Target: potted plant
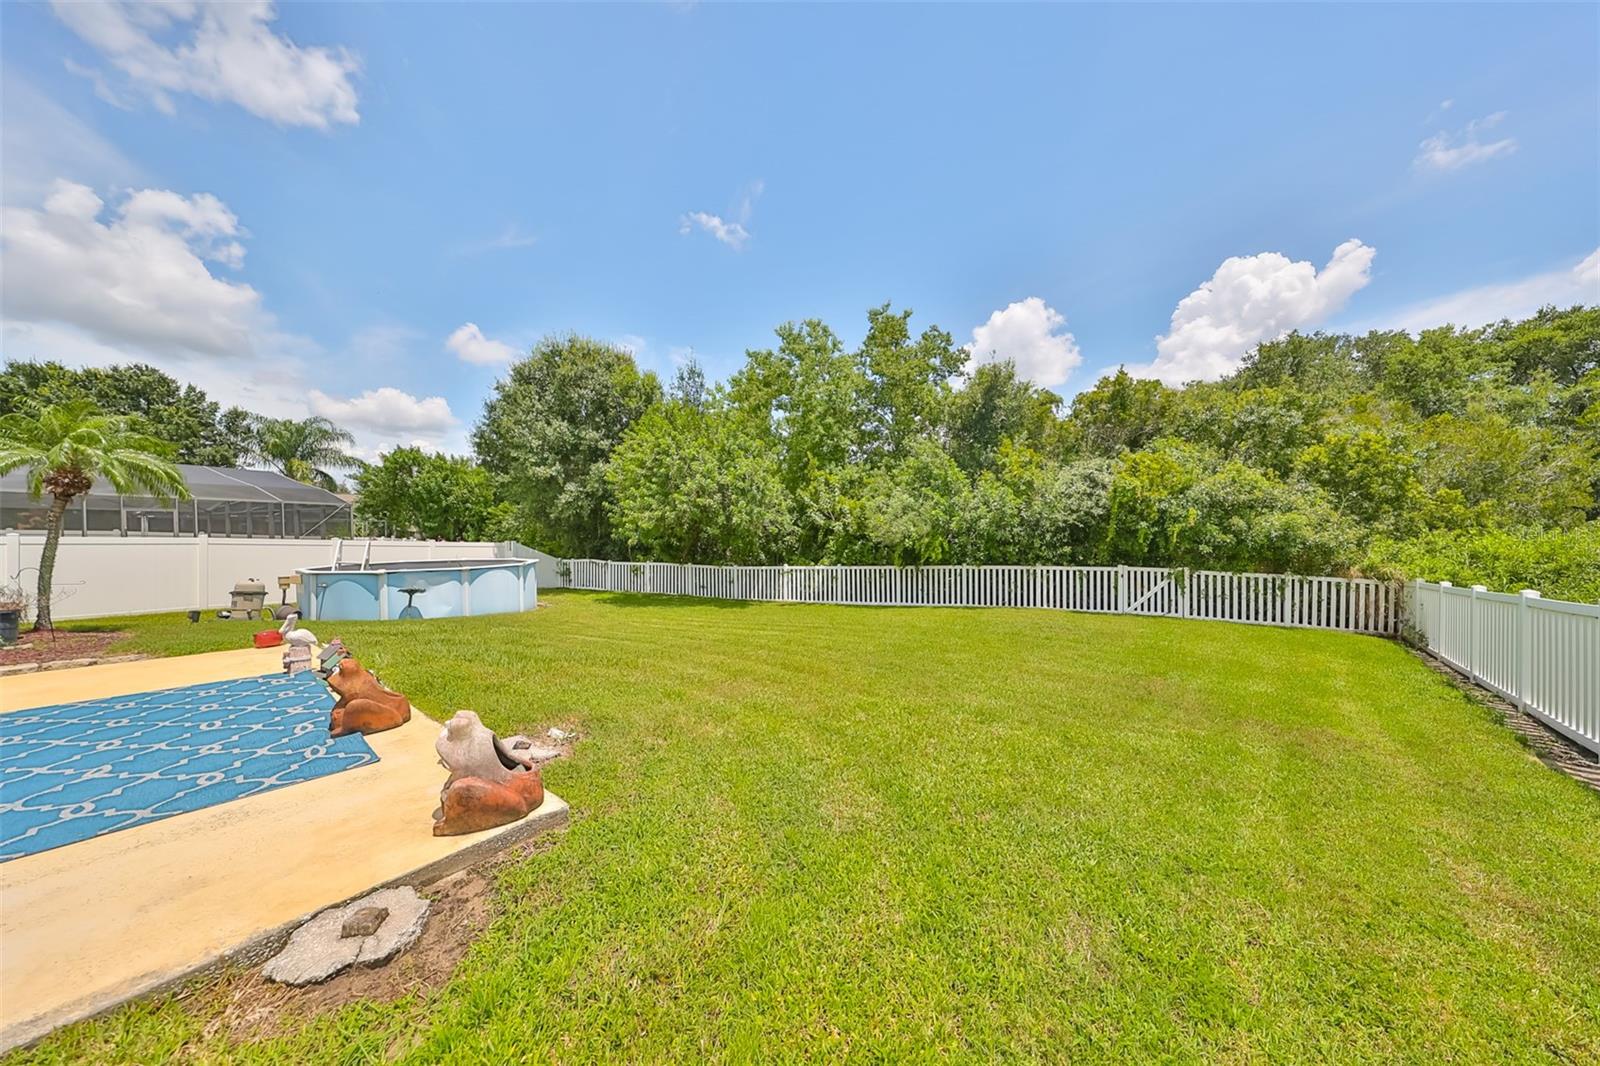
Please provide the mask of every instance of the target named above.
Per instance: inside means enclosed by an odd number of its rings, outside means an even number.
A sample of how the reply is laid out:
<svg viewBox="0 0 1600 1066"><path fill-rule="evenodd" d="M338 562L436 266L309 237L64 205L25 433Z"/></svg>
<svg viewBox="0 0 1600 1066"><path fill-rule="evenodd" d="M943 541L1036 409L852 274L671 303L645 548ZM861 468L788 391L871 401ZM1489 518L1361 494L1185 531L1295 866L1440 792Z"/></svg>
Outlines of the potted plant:
<svg viewBox="0 0 1600 1066"><path fill-rule="evenodd" d="M12 645L18 642L20 625L29 607L28 595L20 584L13 583L8 585L0 585L0 646Z"/></svg>

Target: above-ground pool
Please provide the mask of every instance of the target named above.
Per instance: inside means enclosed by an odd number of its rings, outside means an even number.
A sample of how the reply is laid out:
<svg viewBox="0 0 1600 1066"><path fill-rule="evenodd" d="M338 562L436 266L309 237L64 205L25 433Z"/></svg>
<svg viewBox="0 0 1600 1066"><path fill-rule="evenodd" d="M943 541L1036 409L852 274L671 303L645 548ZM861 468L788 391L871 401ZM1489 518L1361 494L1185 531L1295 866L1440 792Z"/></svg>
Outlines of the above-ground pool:
<svg viewBox="0 0 1600 1066"><path fill-rule="evenodd" d="M538 603L534 559L477 559L473 560L431 560L359 564L353 563L300 569L300 608L303 620L381 620L415 618L439 618L516 612L533 609Z"/></svg>

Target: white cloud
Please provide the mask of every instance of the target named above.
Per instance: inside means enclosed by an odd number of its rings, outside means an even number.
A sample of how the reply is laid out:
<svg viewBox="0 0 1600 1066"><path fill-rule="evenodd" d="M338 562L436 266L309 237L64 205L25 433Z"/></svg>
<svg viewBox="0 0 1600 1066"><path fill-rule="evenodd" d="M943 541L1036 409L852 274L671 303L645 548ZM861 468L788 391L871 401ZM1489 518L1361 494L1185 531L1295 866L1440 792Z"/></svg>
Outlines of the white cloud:
<svg viewBox="0 0 1600 1066"><path fill-rule="evenodd" d="M188 196L165 190L146 189L132 192L102 220L106 205L90 187L58 179L40 209L6 206L0 213L0 244L5 260L5 283L0 292L0 308L6 320L23 323L56 322L76 327L109 345L126 344L157 352L186 352L240 359L253 353L255 332L271 327L257 292L250 286L213 275L210 263L236 269L244 262L243 231L233 213L216 197L204 193Z"/></svg>
<svg viewBox="0 0 1600 1066"><path fill-rule="evenodd" d="M1021 376L1047 389L1062 384L1084 360L1073 334L1065 331L1066 318L1038 297L1029 297L992 313L987 322L973 329L973 342L968 346L978 363L1012 360Z"/></svg>
<svg viewBox="0 0 1600 1066"><path fill-rule="evenodd" d="M202 0L158 5L115 0L53 0L54 13L76 34L103 55L126 78L131 88L145 94L160 111L173 112L172 93L188 93L206 100L234 103L255 115L282 126L306 126L326 130L331 124L358 124L357 95L352 78L360 69L359 60L344 47L300 46L272 30L276 9L268 0ZM123 97L103 76L95 79L97 93L121 107ZM76 71L95 77L96 73L77 66Z"/></svg>
<svg viewBox="0 0 1600 1066"><path fill-rule="evenodd" d="M753 212L754 203L764 190L764 183L758 180L746 188L730 218L701 211L686 213L680 220L679 234L687 235L697 228L712 235L718 241L736 250L741 250L750 237L747 225Z"/></svg>
<svg viewBox="0 0 1600 1066"><path fill-rule="evenodd" d="M420 437L435 440L454 429L457 421L444 398L437 396L420 399L399 389L386 386L363 392L357 396L340 400L313 388L309 393L311 414L324 417L348 428L365 430L392 438Z"/></svg>
<svg viewBox="0 0 1600 1066"><path fill-rule="evenodd" d="M1293 330L1316 326L1343 307L1349 297L1368 283L1374 249L1352 238L1339 245L1320 273L1310 261L1292 261L1277 252L1225 259L1210 279L1180 301L1172 315L1169 333L1157 339L1157 357L1152 364L1127 367L1132 375L1156 378L1173 385L1193 380L1215 380L1236 369L1242 357L1258 343L1279 337Z"/></svg>
<svg viewBox="0 0 1600 1066"><path fill-rule="evenodd" d="M1388 314L1372 317L1354 331L1361 332L1365 328L1395 328L1415 332L1447 324L1471 328L1506 319L1525 319L1543 306L1569 307L1577 304L1600 305L1600 248L1577 263L1512 281L1476 287L1405 307Z"/></svg>
<svg viewBox="0 0 1600 1066"><path fill-rule="evenodd" d="M487 338L476 324L468 322L454 330L445 341L445 347L466 362L478 365L496 365L510 363L516 358L517 352L512 346L503 342Z"/></svg>
<svg viewBox="0 0 1600 1066"><path fill-rule="evenodd" d="M1586 297L1585 302L1600 303L1600 248L1581 260L1573 269L1572 274L1582 288Z"/></svg>
<svg viewBox="0 0 1600 1066"><path fill-rule="evenodd" d="M327 354L311 341L280 331L253 288L215 276L211 270L243 263L245 231L223 202L207 194L188 196L159 188L133 191L111 208L87 185L58 180L41 207L6 207L0 215L0 251L5 273L0 290L0 348L9 359L56 360L75 367L146 362L206 391L216 401L274 417L303 418L308 412L327 416L355 431L360 454L419 439L436 448L465 450L463 429L442 397L417 398L392 387L375 388L349 399L337 399L310 387L319 381L312 367L326 364ZM343 355L368 378L400 354L415 334L409 327L381 324L356 332Z"/></svg>
<svg viewBox="0 0 1600 1066"><path fill-rule="evenodd" d="M97 68L85 67L69 58L64 61L65 68L72 74L89 80L94 87L96 96L105 102L121 110L132 111L136 103L112 86L104 71Z"/></svg>
<svg viewBox="0 0 1600 1066"><path fill-rule="evenodd" d="M1419 170L1452 171L1514 152L1517 148L1517 141L1510 137L1488 142L1481 140L1479 134L1493 128L1503 121L1507 113L1502 111L1467 123L1463 129L1452 133L1441 131L1421 142L1414 164ZM1451 102L1447 101L1441 106L1447 108Z"/></svg>
<svg viewBox="0 0 1600 1066"><path fill-rule="evenodd" d="M749 232L742 223L726 221L720 216L704 212L692 212L685 215L680 226L680 234L688 234L696 226L709 233L719 241L737 250L741 249L749 237Z"/></svg>

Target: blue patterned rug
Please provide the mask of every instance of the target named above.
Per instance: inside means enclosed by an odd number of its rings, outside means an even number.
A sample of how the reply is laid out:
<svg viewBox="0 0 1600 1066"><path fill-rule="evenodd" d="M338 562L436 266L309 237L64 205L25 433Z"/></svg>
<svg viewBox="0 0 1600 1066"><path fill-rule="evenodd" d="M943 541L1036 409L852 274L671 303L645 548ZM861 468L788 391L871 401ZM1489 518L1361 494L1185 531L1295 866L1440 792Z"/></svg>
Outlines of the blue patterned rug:
<svg viewBox="0 0 1600 1066"><path fill-rule="evenodd" d="M377 757L360 734L330 739L327 726L334 696L311 672L290 676L275 675L198 685L0 714L0 862L373 762Z"/></svg>

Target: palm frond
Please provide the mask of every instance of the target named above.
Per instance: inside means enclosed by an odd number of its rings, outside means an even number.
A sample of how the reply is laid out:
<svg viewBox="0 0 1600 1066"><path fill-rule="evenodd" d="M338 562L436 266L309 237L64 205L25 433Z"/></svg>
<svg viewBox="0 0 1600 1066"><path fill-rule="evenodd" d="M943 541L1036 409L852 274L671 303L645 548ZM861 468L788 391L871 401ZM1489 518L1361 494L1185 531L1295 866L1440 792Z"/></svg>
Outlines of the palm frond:
<svg viewBox="0 0 1600 1066"><path fill-rule="evenodd" d="M164 443L138 429L131 418L104 414L92 401L77 400L40 409L36 414L17 413L0 417L0 472L26 468L30 495L42 496L47 477L73 471L90 479L101 477L120 493L150 495L164 500L188 498L189 493L179 469L163 457Z"/></svg>

